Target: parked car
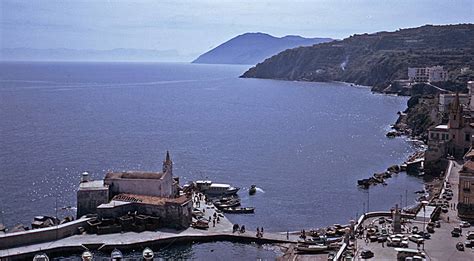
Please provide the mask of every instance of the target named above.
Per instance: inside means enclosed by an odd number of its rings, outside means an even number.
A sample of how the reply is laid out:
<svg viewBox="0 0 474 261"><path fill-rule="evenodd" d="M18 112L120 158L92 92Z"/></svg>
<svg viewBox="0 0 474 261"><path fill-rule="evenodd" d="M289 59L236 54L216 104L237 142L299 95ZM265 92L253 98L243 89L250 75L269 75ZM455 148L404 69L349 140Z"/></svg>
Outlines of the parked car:
<svg viewBox="0 0 474 261"><path fill-rule="evenodd" d="M442 227L441 226L441 225L440 221L435 221L434 224L435 222L435 227L438 228Z"/></svg>
<svg viewBox="0 0 474 261"><path fill-rule="evenodd" d="M368 250L363 250L361 253L361 258L366 259L374 257L374 253L372 251Z"/></svg>
<svg viewBox="0 0 474 261"><path fill-rule="evenodd" d="M468 240L464 242L465 247L470 248L474 247L474 240Z"/></svg>
<svg viewBox="0 0 474 261"><path fill-rule="evenodd" d="M423 243L424 240L422 236L420 235L414 234L409 236L409 240L418 244L421 243Z"/></svg>
<svg viewBox="0 0 474 261"><path fill-rule="evenodd" d="M460 237L461 233L461 229L459 227L455 227L451 232L452 237Z"/></svg>
<svg viewBox="0 0 474 261"><path fill-rule="evenodd" d="M458 242L456 245L456 249L460 251L464 251L464 246L462 242Z"/></svg>
<svg viewBox="0 0 474 261"><path fill-rule="evenodd" d="M467 228L471 226L469 222L463 221L460 223L460 227L463 228Z"/></svg>
<svg viewBox="0 0 474 261"><path fill-rule="evenodd" d="M469 231L466 236L468 240L474 240L474 231Z"/></svg>
<svg viewBox="0 0 474 261"><path fill-rule="evenodd" d="M417 234L419 235L423 238L426 239L430 239L431 237L431 236L428 232L424 232L422 231Z"/></svg>
<svg viewBox="0 0 474 261"><path fill-rule="evenodd" d="M443 213L447 213L449 210L447 206L443 206L441 209Z"/></svg>

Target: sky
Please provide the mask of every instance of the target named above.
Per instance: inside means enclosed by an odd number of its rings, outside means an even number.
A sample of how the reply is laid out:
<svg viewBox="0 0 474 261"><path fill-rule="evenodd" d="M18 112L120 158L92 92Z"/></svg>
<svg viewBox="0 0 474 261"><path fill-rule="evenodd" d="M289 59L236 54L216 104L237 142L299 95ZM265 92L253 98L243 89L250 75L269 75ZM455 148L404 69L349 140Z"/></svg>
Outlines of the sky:
<svg viewBox="0 0 474 261"><path fill-rule="evenodd" d="M224 0L182 1L138 0L32 0L22 1L0 0L0 48L42 48L101 49L128 48L166 50L175 50L184 55L199 55L240 34L248 32L265 32L275 36L296 35L307 37L328 37L341 39L356 33L387 31L430 24L474 23L474 0L468 0L331 0L307 0L303 1L261 0L238 1Z"/></svg>

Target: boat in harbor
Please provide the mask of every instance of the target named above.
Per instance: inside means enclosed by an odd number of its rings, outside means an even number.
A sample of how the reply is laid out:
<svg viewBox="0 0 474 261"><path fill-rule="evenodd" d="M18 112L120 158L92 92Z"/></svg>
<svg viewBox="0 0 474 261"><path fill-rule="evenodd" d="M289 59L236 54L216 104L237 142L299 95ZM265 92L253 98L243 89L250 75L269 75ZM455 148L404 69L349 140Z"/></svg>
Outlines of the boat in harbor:
<svg viewBox="0 0 474 261"><path fill-rule="evenodd" d="M194 222L193 222L191 226L194 228L199 229L208 229L209 227L209 223L208 221L203 219L200 219L198 220Z"/></svg>
<svg viewBox="0 0 474 261"><path fill-rule="evenodd" d="M154 253L150 248L146 247L143 251L142 253L144 260L153 260L154 256Z"/></svg>
<svg viewBox="0 0 474 261"><path fill-rule="evenodd" d="M232 208L239 207L241 203L240 204L240 200L236 198L234 198L224 201L222 201L222 200L214 202L215 207L219 209L230 208Z"/></svg>
<svg viewBox="0 0 474 261"><path fill-rule="evenodd" d="M250 214L254 213L255 209L254 207L243 207L245 208L239 207L231 207L227 208L222 208L222 210L224 213L237 214Z"/></svg>
<svg viewBox="0 0 474 261"><path fill-rule="evenodd" d="M249 195L253 195L256 194L257 190L256 187L257 186L253 184L253 186L252 184L249 190Z"/></svg>
<svg viewBox="0 0 474 261"><path fill-rule="evenodd" d="M84 261L89 261L93 260L93 254L89 251L87 250L83 252L81 256L81 259Z"/></svg>
<svg viewBox="0 0 474 261"><path fill-rule="evenodd" d="M33 261L48 261L50 260L48 256L44 253L38 253L40 254L36 254L33 259Z"/></svg>
<svg viewBox="0 0 474 261"><path fill-rule="evenodd" d="M111 260L114 261L118 261L123 260L123 255L121 251L117 249L114 249L111 254Z"/></svg>
<svg viewBox="0 0 474 261"><path fill-rule="evenodd" d="M307 253L321 253L327 250L328 250L328 246L324 245L312 245L300 244L296 246L297 251Z"/></svg>
<svg viewBox="0 0 474 261"><path fill-rule="evenodd" d="M201 192L209 196L215 197L220 196L228 196L235 195L240 189L241 188L235 187L234 187L228 184L218 183L213 183L212 181L206 180L202 180L200 181L196 181L195 184L196 188Z"/></svg>

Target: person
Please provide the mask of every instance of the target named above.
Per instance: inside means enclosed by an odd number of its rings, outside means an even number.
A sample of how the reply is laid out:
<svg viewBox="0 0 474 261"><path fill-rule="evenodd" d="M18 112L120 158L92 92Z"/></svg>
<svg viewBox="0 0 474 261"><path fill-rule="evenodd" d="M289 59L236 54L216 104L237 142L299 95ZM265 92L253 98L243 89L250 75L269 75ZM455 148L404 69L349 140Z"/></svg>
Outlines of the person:
<svg viewBox="0 0 474 261"><path fill-rule="evenodd" d="M213 220L213 227L215 227L215 220Z"/></svg>
<svg viewBox="0 0 474 261"><path fill-rule="evenodd" d="M245 227L246 226L242 225L240 231L241 233L245 233Z"/></svg>
<svg viewBox="0 0 474 261"><path fill-rule="evenodd" d="M287 229L287 234L286 237L288 241L289 239L289 231Z"/></svg>
<svg viewBox="0 0 474 261"><path fill-rule="evenodd" d="M216 221L217 219L217 223L221 222L220 221L220 219L218 215Z"/></svg>
<svg viewBox="0 0 474 261"><path fill-rule="evenodd" d="M256 233L257 239L260 235L260 231L258 226L257 229L257 235Z"/></svg>
<svg viewBox="0 0 474 261"><path fill-rule="evenodd" d="M447 221L449 224L450 220L449 215L447 218Z"/></svg>

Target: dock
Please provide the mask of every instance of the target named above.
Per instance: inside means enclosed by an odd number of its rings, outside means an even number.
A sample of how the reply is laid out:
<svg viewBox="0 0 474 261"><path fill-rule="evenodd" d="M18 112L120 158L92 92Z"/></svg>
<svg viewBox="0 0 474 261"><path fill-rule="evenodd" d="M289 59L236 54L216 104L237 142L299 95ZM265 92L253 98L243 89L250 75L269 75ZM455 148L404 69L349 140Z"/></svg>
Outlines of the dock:
<svg viewBox="0 0 474 261"><path fill-rule="evenodd" d="M134 232L117 233L100 235L94 234L84 234L76 235L49 242L20 246L12 248L0 250L0 259L17 260L33 257L37 252L45 252L48 254L80 253L86 249L95 250L112 251L115 247L122 250L131 249L148 245L160 245L164 244L168 245L176 243L193 242L229 241L236 242L253 242L261 244L290 243L296 244L298 240L298 235L293 234L288 237L286 232L278 233L264 232L263 237L257 237L256 230L248 230L243 233L237 232L233 233L233 223L228 220L225 215L220 217L220 221L213 226L211 221L209 229L204 230L190 227L183 230L176 230L163 228L156 231L146 231L138 233ZM203 211L206 218L212 217L217 210L212 204L208 205L203 201L196 205Z"/></svg>

